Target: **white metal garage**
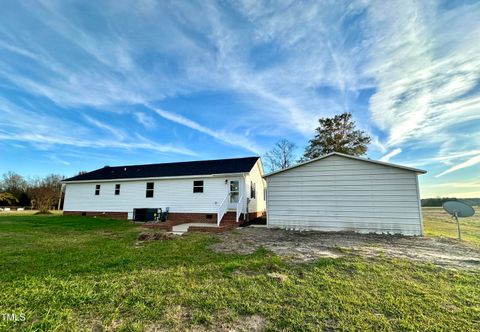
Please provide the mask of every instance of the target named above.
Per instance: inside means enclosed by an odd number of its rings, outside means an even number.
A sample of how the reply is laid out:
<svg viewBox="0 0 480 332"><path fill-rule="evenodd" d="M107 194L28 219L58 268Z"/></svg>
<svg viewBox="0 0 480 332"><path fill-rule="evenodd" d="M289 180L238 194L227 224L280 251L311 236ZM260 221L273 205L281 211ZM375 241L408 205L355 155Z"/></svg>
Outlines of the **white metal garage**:
<svg viewBox="0 0 480 332"><path fill-rule="evenodd" d="M422 170L336 153L333 153L265 176L267 180L267 227L327 231L352 231L364 233L386 233L412 235L423 235L423 227L418 180L418 174L427 173Z"/></svg>

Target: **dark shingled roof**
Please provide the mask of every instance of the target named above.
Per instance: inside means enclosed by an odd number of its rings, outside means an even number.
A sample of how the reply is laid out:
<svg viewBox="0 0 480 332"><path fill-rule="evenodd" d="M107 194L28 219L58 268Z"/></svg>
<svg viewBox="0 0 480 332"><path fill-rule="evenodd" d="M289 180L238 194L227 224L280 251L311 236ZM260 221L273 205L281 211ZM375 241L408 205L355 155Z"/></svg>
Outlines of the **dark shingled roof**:
<svg viewBox="0 0 480 332"><path fill-rule="evenodd" d="M147 178L204 175L236 173L249 173L259 158L260 157L247 157L240 158L213 160L181 162L154 164L109 167L108 166L83 174L72 177L64 180L65 182L74 181L100 180L121 179Z"/></svg>

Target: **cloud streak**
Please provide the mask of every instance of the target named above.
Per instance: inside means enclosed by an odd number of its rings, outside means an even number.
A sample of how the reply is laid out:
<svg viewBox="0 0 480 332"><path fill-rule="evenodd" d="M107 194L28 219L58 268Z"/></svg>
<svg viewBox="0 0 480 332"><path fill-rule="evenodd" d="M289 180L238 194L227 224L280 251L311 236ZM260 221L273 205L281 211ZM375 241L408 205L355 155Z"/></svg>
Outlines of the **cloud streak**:
<svg viewBox="0 0 480 332"><path fill-rule="evenodd" d="M389 162L392 157L396 156L402 152L402 150L401 148L397 148L393 150L386 154L380 158L380 161L387 162Z"/></svg>
<svg viewBox="0 0 480 332"><path fill-rule="evenodd" d="M260 154L262 149L252 144L249 140L242 136L233 134L229 134L225 132L217 131L212 130L198 123L180 115L169 112L162 109L157 108L149 106L151 110L163 118L173 122L192 129L210 136L215 138L227 144L244 148L252 152Z"/></svg>
<svg viewBox="0 0 480 332"><path fill-rule="evenodd" d="M7 142L20 142L24 143L28 142L44 149L54 146L68 146L80 148L115 149L133 150L138 149L154 151L160 153L176 153L191 156L196 156L198 154L189 149L168 144L161 144L141 137L132 139L120 132L115 128L85 115L83 117L87 119L87 122L107 132L107 137L114 136L114 139L98 137L98 133L92 130L91 126L84 126L76 122L59 118L55 116L51 116L47 114L40 114L26 108L22 108L0 97L0 114L3 119L10 119L6 122L0 123L0 141Z"/></svg>
<svg viewBox="0 0 480 332"><path fill-rule="evenodd" d="M437 178L453 172L455 172L465 168L471 167L480 163L480 155L478 155L471 158L464 162L458 164L435 176L437 177Z"/></svg>

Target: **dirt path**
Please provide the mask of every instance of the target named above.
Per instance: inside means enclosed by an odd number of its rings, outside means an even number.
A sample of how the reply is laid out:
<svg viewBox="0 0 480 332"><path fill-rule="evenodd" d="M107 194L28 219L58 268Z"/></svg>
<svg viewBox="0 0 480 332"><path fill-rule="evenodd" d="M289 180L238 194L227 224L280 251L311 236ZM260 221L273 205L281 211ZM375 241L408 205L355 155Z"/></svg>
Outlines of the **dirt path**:
<svg viewBox="0 0 480 332"><path fill-rule="evenodd" d="M390 257L404 258L422 262L428 262L447 267L480 270L480 248L449 239L429 237L409 237L385 235L365 235L347 232L335 233L286 231L288 230L245 227L218 235L222 239L220 243L214 245L214 250L222 252L232 252L248 254L256 250L260 247L264 247L282 256L286 256L298 261L308 261L323 257L338 257L353 254L369 257L374 257L381 254Z"/></svg>

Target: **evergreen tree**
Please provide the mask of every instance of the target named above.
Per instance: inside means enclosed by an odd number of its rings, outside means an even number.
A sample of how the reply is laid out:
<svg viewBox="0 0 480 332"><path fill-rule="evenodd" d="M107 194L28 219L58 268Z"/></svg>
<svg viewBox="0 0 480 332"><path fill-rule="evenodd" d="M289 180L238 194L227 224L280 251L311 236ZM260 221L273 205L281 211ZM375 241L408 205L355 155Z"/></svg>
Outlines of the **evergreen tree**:
<svg viewBox="0 0 480 332"><path fill-rule="evenodd" d="M368 149L367 145L371 142L371 138L364 132L356 129L356 125L350 113L345 112L332 118L319 118L319 127L316 128L316 132L314 138L309 141L309 145L305 150L304 154L300 161L305 161L316 158L320 156L335 152L357 156L364 155Z"/></svg>

